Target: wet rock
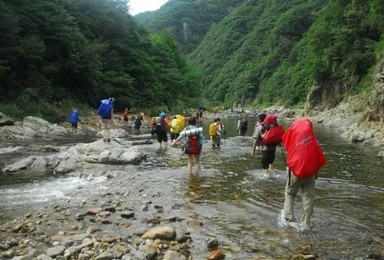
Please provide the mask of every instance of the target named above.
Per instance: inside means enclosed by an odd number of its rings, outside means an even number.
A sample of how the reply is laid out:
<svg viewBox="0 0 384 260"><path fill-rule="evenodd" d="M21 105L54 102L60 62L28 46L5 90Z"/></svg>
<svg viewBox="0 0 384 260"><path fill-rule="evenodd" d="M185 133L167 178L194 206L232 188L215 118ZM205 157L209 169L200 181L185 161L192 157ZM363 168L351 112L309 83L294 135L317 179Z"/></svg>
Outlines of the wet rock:
<svg viewBox="0 0 384 260"><path fill-rule="evenodd" d="M186 260L187 258L183 255L179 253L174 251L168 250L165 254L163 260Z"/></svg>
<svg viewBox="0 0 384 260"><path fill-rule="evenodd" d="M29 116L25 118L21 122L17 122L13 125L9 126L3 126L0 132L0 139L17 140L23 140L32 139L37 137L50 136L54 136L65 135L68 131L64 127L56 125L57 124L52 125L45 120L35 117Z"/></svg>
<svg viewBox="0 0 384 260"><path fill-rule="evenodd" d="M53 171L57 174L63 174L84 168L94 163L109 164L119 165L132 164L137 164L142 159L143 155L134 147L130 146L127 142L123 141L114 140L111 142L104 142L101 140L96 141L96 142L84 144L78 144L69 148L62 157L64 157Z"/></svg>
<svg viewBox="0 0 384 260"><path fill-rule="evenodd" d="M317 258L313 255L306 255L300 254L295 256L290 260L314 260Z"/></svg>
<svg viewBox="0 0 384 260"><path fill-rule="evenodd" d="M11 259L13 260L33 260L33 257L28 255L24 255L26 256L18 256Z"/></svg>
<svg viewBox="0 0 384 260"><path fill-rule="evenodd" d="M37 256L37 260L52 260L52 258L44 254L40 254L42 255Z"/></svg>
<svg viewBox="0 0 384 260"><path fill-rule="evenodd" d="M133 218L135 214L133 211L125 211L120 213L121 217L126 218L126 219Z"/></svg>
<svg viewBox="0 0 384 260"><path fill-rule="evenodd" d="M6 251L1 254L2 257L6 258L10 258L14 256L15 255L15 251L11 249L10 249Z"/></svg>
<svg viewBox="0 0 384 260"><path fill-rule="evenodd" d="M209 241L208 244L208 250L214 250L218 248L219 244L218 240L216 239Z"/></svg>
<svg viewBox="0 0 384 260"><path fill-rule="evenodd" d="M0 250L4 250L3 251L10 249L11 247L9 244L5 243L4 244L0 244Z"/></svg>
<svg viewBox="0 0 384 260"><path fill-rule="evenodd" d="M188 241L188 240L191 241L191 236L189 235L182 235L182 236L177 238L177 242L181 244L182 243L184 243Z"/></svg>
<svg viewBox="0 0 384 260"><path fill-rule="evenodd" d="M88 209L85 214L88 215L95 215L102 212L102 208L91 208L93 209Z"/></svg>
<svg viewBox="0 0 384 260"><path fill-rule="evenodd" d="M114 256L113 251L106 251L104 252L95 258L95 260L110 260L114 259Z"/></svg>
<svg viewBox="0 0 384 260"><path fill-rule="evenodd" d="M103 206L102 204L102 210L105 211L112 212L112 213L116 212L116 208L113 206L108 204L104 204Z"/></svg>
<svg viewBox="0 0 384 260"><path fill-rule="evenodd" d="M55 247L54 247L47 249L46 254L50 257L56 257L63 254L66 248L65 246L57 246Z"/></svg>
<svg viewBox="0 0 384 260"><path fill-rule="evenodd" d="M144 234L142 236L143 239L163 239L172 240L176 237L176 233L174 228L170 227L157 227L148 231Z"/></svg>
<svg viewBox="0 0 384 260"><path fill-rule="evenodd" d="M94 233L98 231L102 231L101 230L99 227L95 226L92 226L88 228L86 232L86 234L87 234L89 235Z"/></svg>
<svg viewBox="0 0 384 260"><path fill-rule="evenodd" d="M142 141L136 141L132 142L132 145L146 145L153 144L153 142L149 140L146 140Z"/></svg>
<svg viewBox="0 0 384 260"><path fill-rule="evenodd" d="M213 251L212 251L208 254L207 259L210 260L216 260L223 259L225 258L225 254L221 251L219 250L215 250Z"/></svg>
<svg viewBox="0 0 384 260"><path fill-rule="evenodd" d="M12 118L1 112L0 113L0 126L9 126L14 125L15 122L14 122Z"/></svg>
<svg viewBox="0 0 384 260"><path fill-rule="evenodd" d="M188 221L188 225L191 227L202 227L203 225L203 223L199 221L193 221L195 220L191 221Z"/></svg>
<svg viewBox="0 0 384 260"><path fill-rule="evenodd" d="M364 141L366 137L365 134L366 136L365 132L359 131L355 131L357 132L352 133L351 137L351 141L354 142L362 142Z"/></svg>

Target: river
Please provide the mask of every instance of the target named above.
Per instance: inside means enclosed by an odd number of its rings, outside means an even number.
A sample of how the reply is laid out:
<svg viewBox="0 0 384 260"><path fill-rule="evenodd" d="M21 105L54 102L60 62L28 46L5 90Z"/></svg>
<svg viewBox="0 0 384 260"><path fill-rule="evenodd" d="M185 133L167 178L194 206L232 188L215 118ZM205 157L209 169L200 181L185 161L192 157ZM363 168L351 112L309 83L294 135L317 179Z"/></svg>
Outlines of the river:
<svg viewBox="0 0 384 260"><path fill-rule="evenodd" d="M327 165L320 171L316 185L315 215L313 219L314 227L310 232L301 232L295 228L282 227L278 220L284 201L284 188L287 178L284 170L283 151L277 149L276 160L276 172L268 175L262 174L260 160L250 156L254 119L250 119L247 136L243 137L237 136L235 119L224 119L227 134L223 137L221 149L212 149L209 143L205 145L202 157L203 171L198 175L187 176L185 156L176 148L171 148L160 154L156 152L157 143L146 150L154 156L160 157L167 161L167 168L146 167L144 163L136 167L135 178L141 182L173 182L168 193L176 196L175 200L184 203L189 215L192 211L204 225L202 229L191 229L191 235L196 237L191 245L192 254L198 259L204 259L207 239L217 238L227 254L227 259L283 259L292 254L314 252L324 259L350 259L356 257L365 257L370 253L384 251L384 178L382 177L384 162L376 157L378 150L372 147L351 143L340 138L336 130L315 125L315 132L327 158ZM80 201L91 194L96 194L106 191L111 185L105 177L53 176L51 172L43 173L24 172L11 175L3 174L0 186L0 202L1 224L13 219L18 212L62 202L69 199ZM34 154L37 143L15 144L9 143L0 147L0 166L12 160ZM44 142L53 145L71 145L82 140L69 138L64 141L50 140ZM298 196L295 207L296 217L300 219L301 209L301 200ZM203 122L206 137L208 136L209 120ZM91 136L82 141L90 142L94 140ZM118 182L112 185L122 185L124 181Z"/></svg>

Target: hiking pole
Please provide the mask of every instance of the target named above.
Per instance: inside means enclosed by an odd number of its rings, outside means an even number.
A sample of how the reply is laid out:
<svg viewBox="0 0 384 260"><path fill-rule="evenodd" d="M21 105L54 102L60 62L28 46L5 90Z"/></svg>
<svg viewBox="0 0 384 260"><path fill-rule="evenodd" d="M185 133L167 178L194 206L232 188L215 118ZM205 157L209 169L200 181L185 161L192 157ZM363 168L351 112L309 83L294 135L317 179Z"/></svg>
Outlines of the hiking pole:
<svg viewBox="0 0 384 260"><path fill-rule="evenodd" d="M285 156L281 143L280 146L284 162L284 163L287 169L287 165ZM291 171L289 168L288 173L288 186L290 186L291 178Z"/></svg>

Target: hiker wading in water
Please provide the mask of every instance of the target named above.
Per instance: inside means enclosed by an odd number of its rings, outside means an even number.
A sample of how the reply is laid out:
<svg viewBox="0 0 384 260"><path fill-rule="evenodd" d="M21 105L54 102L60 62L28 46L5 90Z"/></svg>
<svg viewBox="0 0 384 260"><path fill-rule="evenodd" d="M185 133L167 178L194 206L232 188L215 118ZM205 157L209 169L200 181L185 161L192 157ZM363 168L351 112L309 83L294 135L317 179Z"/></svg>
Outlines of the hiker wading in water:
<svg viewBox="0 0 384 260"><path fill-rule="evenodd" d="M184 148L184 152L188 157L188 165L187 170L189 174L192 174L192 169L195 162L198 174L201 170L201 165L200 158L202 147L205 142L205 140L202 127L196 127L196 117L192 116L188 121L189 125L182 131L177 139L172 142L172 147L183 138L186 140L186 144Z"/></svg>

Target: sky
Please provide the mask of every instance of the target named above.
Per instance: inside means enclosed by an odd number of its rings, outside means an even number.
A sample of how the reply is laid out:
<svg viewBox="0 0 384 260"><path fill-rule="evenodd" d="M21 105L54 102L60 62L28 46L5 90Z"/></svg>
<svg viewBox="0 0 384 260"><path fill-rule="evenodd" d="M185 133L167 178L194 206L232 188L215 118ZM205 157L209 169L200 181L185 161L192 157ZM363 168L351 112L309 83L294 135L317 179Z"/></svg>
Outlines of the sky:
<svg viewBox="0 0 384 260"><path fill-rule="evenodd" d="M130 12L131 15L135 15L139 13L147 11L151 11L159 9L162 5L166 3L169 0L129 0L129 4Z"/></svg>

